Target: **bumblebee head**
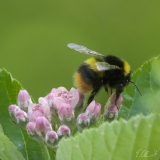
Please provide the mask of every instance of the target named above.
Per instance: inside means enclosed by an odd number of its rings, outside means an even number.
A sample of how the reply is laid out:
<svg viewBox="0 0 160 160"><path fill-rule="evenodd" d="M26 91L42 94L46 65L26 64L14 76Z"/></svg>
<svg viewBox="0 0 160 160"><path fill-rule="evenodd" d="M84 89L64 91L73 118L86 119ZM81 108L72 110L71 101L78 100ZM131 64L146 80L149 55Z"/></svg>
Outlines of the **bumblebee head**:
<svg viewBox="0 0 160 160"><path fill-rule="evenodd" d="M131 79L131 70L130 72L124 75L124 86L128 85L130 83Z"/></svg>
<svg viewBox="0 0 160 160"><path fill-rule="evenodd" d="M141 96L142 96L142 95L137 85L132 81L131 80L131 75L130 64L129 66L128 62L124 61L123 65L123 69L125 77L125 85L126 85L130 83L132 83L136 88Z"/></svg>

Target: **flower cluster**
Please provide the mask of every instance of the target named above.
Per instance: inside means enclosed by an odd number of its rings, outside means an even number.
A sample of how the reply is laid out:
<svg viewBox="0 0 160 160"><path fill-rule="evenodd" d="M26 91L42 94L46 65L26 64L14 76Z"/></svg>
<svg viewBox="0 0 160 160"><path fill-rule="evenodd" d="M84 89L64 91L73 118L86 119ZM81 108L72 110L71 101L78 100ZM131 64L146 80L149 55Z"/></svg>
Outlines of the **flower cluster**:
<svg viewBox="0 0 160 160"><path fill-rule="evenodd" d="M89 128L98 121L101 113L101 105L93 100L85 109L84 104L84 96L78 89L72 88L69 92L65 87L53 88L50 93L44 97L40 97L37 104L33 103L30 96L26 90L21 90L18 95L17 102L18 105L14 104L9 106L9 112L14 122L23 128L27 130L28 134L35 140L44 142L51 147L55 147L58 143L61 138L70 136L70 135L75 133L78 129L81 133L84 128ZM103 121L110 120L117 118L118 113L118 109L123 101L121 95L116 102L116 94L114 93L109 99L105 106L105 110L103 114Z"/></svg>

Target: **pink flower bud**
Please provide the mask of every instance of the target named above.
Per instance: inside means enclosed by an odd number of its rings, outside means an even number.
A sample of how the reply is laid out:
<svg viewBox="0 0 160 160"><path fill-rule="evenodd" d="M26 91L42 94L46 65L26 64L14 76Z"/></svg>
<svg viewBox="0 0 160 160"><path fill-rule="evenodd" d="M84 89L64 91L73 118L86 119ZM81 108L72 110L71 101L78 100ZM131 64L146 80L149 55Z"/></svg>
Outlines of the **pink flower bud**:
<svg viewBox="0 0 160 160"><path fill-rule="evenodd" d="M28 121L28 118L26 112L22 111L24 110L20 110L15 113L15 117L17 121L18 124L20 121L24 122Z"/></svg>
<svg viewBox="0 0 160 160"><path fill-rule="evenodd" d="M28 106L29 106L30 103L32 103L31 99L27 91L25 90L20 90L20 91L18 95L18 106L26 111Z"/></svg>
<svg viewBox="0 0 160 160"><path fill-rule="evenodd" d="M45 117L50 121L51 121L51 114L50 107L46 99L41 97L38 99L39 105L42 105L42 111L43 109L42 113L43 112Z"/></svg>
<svg viewBox="0 0 160 160"><path fill-rule="evenodd" d="M74 109L80 106L83 106L84 98L85 98L83 94L81 94L83 93L79 91L79 90L72 87L70 91L70 93L72 96L72 100L70 102L71 105L73 109Z"/></svg>
<svg viewBox="0 0 160 160"><path fill-rule="evenodd" d="M77 118L77 126L79 131L81 132L84 128L89 127L90 123L90 119L88 115L85 113L81 113Z"/></svg>
<svg viewBox="0 0 160 160"><path fill-rule="evenodd" d="M53 105L56 110L59 110L63 102L64 104L65 102L65 100L63 98L59 97L55 97L53 100Z"/></svg>
<svg viewBox="0 0 160 160"><path fill-rule="evenodd" d="M114 104L119 108L121 105L123 101L123 97L120 95L118 99L116 101L117 96L115 92L110 96L110 97L108 101L110 102L107 102L109 107L111 104ZM115 104L115 103L116 103L117 104Z"/></svg>
<svg viewBox="0 0 160 160"><path fill-rule="evenodd" d="M107 121L112 121L112 120L117 118L118 116L118 109L116 105L110 105L107 109L106 111L105 109L104 116L104 121L109 120Z"/></svg>
<svg viewBox="0 0 160 160"><path fill-rule="evenodd" d="M92 101L86 109L86 112L85 113L89 116L91 123L93 123L97 122L98 118L99 118L101 109L101 105L100 104L95 102L96 101Z"/></svg>
<svg viewBox="0 0 160 160"><path fill-rule="evenodd" d="M55 94L57 90L58 89L54 88L51 90L52 91L50 92Z"/></svg>
<svg viewBox="0 0 160 160"><path fill-rule="evenodd" d="M59 138L66 137L70 136L70 130L67 126L63 125L61 126L60 126L57 132Z"/></svg>
<svg viewBox="0 0 160 160"><path fill-rule="evenodd" d="M112 105L108 107L107 110L109 112L116 113L118 110L116 105Z"/></svg>
<svg viewBox="0 0 160 160"><path fill-rule="evenodd" d="M62 102L60 109L58 111L58 115L60 120L63 121L65 120L70 121L73 119L74 115L73 109L72 108L69 104L63 103Z"/></svg>
<svg viewBox="0 0 160 160"><path fill-rule="evenodd" d="M48 102L48 103L50 106L51 107L55 106L53 104L53 100L55 96L55 93L51 93L53 92L49 93L48 95L44 97Z"/></svg>
<svg viewBox="0 0 160 160"><path fill-rule="evenodd" d="M21 109L17 106L15 105L10 105L8 109L9 110L9 114L15 116L15 113Z"/></svg>
<svg viewBox="0 0 160 160"><path fill-rule="evenodd" d="M20 102L24 102L30 100L30 97L27 91L25 90L20 90L19 94L18 95L18 99Z"/></svg>
<svg viewBox="0 0 160 160"><path fill-rule="evenodd" d="M44 117L38 117L36 120L36 131L38 135L43 136L44 136L44 134L51 130L52 130L52 129L51 125L47 119L43 116Z"/></svg>
<svg viewBox="0 0 160 160"><path fill-rule="evenodd" d="M109 120L107 121L112 121L112 120L117 118L118 116L118 111L121 105L122 105L123 99L121 95L120 95L118 99L116 101L117 96L116 93L113 93L109 98L106 104L105 103L104 116L104 121Z"/></svg>
<svg viewBox="0 0 160 160"><path fill-rule="evenodd" d="M29 135L33 135L31 136L35 135L36 131L35 129L36 125L34 122L30 122L26 125L26 129Z"/></svg>
<svg viewBox="0 0 160 160"><path fill-rule="evenodd" d="M48 131L45 137L45 141L48 145L52 146L52 147L56 145L58 141L58 136L56 132L54 131Z"/></svg>

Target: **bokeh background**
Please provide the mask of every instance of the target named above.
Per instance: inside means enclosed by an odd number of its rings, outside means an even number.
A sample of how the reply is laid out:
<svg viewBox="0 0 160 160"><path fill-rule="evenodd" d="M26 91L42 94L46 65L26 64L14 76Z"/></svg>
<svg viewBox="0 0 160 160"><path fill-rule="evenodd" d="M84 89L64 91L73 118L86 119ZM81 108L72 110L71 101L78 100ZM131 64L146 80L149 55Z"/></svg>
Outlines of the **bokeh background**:
<svg viewBox="0 0 160 160"><path fill-rule="evenodd" d="M73 74L78 67L85 59L90 57L87 55L76 52L67 48L67 43L73 42L84 45L103 54L112 54L121 57L129 62L133 71L139 68L143 62L151 58L160 54L160 0L136 0L132 1L126 0L103 0L99 1L93 0L81 0L59 1L53 0L37 1L30 0L24 1L12 0L8 1L0 0L0 68L4 68L8 70L36 100L40 96L44 96L51 91L51 89L55 87L64 86L69 90L73 85ZM106 100L106 95L103 90L96 96L96 100L104 104Z"/></svg>

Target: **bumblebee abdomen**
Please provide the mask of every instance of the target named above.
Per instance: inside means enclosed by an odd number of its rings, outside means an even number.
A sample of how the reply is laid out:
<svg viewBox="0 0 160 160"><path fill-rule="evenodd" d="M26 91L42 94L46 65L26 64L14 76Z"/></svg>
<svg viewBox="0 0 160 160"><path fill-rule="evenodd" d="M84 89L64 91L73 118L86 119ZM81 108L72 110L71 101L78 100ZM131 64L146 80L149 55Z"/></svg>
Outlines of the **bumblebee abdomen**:
<svg viewBox="0 0 160 160"><path fill-rule="evenodd" d="M94 85L97 80L98 80L99 76L87 63L83 63L78 69L76 73L75 74L74 79L75 77L75 82L74 82L76 86L81 92L86 93L92 90Z"/></svg>
<svg viewBox="0 0 160 160"><path fill-rule="evenodd" d="M84 78L83 78L81 73L80 72L76 72L74 76L75 80L74 82L76 87L83 93L87 93L92 90L93 87L92 84L89 83L84 80Z"/></svg>

